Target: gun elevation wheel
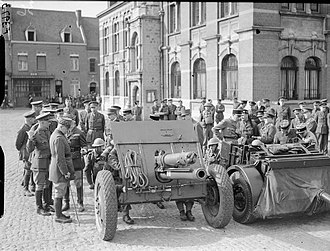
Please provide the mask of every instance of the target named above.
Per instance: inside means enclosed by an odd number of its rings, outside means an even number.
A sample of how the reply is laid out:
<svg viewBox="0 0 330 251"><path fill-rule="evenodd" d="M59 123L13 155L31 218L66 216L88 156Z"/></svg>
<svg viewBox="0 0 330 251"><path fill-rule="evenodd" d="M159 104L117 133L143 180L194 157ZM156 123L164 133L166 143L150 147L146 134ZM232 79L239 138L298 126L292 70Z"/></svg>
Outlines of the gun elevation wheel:
<svg viewBox="0 0 330 251"><path fill-rule="evenodd" d="M222 228L226 226L230 221L232 217L233 211L233 198L232 185L230 181L229 177L225 169L220 165L212 164L207 168L211 176L207 180L207 195L205 203L202 204L202 210L205 218L209 225L215 228Z"/></svg>
<svg viewBox="0 0 330 251"><path fill-rule="evenodd" d="M95 205L95 210L96 224L99 235L102 240L108 241L113 239L116 231L117 225L118 210L117 203L117 197L115 184L111 171L101 170L98 174L96 178L94 191Z"/></svg>

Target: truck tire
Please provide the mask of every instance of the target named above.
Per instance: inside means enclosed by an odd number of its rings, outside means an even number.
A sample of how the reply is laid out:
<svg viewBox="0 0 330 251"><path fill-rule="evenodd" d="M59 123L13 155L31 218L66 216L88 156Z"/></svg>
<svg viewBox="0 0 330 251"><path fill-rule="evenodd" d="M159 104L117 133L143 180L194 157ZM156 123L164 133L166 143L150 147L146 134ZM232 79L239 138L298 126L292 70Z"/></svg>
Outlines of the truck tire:
<svg viewBox="0 0 330 251"><path fill-rule="evenodd" d="M207 180L207 196L205 202L206 203L202 203L202 209L204 216L206 220L209 225L215 228L222 228L226 226L230 221L232 217L234 205L232 185L230 181L229 177L225 169L220 165L212 164L207 168L211 176Z"/></svg>
<svg viewBox="0 0 330 251"><path fill-rule="evenodd" d="M118 212L116 188L114 180L111 171L102 170L98 172L96 179L94 191L95 205L95 211L96 225L99 235L102 240L108 241L113 239L117 228L117 222Z"/></svg>
<svg viewBox="0 0 330 251"><path fill-rule="evenodd" d="M253 210L252 193L248 183L241 175L237 177L234 175L232 180L233 182L234 204L233 219L237 222L244 224L253 223L256 219L256 218L253 213Z"/></svg>

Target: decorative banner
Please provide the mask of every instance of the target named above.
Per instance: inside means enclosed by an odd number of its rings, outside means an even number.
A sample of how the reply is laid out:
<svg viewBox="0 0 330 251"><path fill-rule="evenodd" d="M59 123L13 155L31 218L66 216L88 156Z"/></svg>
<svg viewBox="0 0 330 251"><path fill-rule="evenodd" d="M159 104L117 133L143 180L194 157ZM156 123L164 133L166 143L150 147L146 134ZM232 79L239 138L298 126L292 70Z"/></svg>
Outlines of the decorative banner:
<svg viewBox="0 0 330 251"><path fill-rule="evenodd" d="M1 6L1 10L0 14L1 18L1 24L0 35L2 35L7 34L10 30L10 24L11 18L9 10L7 8L11 7L11 5L7 3L3 3Z"/></svg>

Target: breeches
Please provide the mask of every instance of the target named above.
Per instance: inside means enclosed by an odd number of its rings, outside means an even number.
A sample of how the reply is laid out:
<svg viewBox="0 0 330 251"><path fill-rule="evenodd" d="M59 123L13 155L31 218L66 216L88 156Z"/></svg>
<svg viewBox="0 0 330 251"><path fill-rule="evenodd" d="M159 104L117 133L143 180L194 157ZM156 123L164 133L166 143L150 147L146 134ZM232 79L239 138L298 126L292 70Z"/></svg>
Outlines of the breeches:
<svg viewBox="0 0 330 251"><path fill-rule="evenodd" d="M33 173L34 181L36 185L36 191L41 191L45 188L48 188L50 184L49 179L48 181L49 176L49 172L48 171L44 171L36 170L38 171L33 170Z"/></svg>
<svg viewBox="0 0 330 251"><path fill-rule="evenodd" d="M68 185L69 187L69 182L60 182L58 183L53 183L55 194L54 198L63 198L66 192Z"/></svg>

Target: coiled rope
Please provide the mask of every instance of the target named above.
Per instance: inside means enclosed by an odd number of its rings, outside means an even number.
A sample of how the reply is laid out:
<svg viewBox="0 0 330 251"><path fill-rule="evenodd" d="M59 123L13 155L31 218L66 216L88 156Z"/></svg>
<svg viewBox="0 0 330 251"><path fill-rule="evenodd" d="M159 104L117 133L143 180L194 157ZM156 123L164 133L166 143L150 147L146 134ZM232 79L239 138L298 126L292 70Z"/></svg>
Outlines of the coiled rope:
<svg viewBox="0 0 330 251"><path fill-rule="evenodd" d="M125 178L130 180L131 183L133 188L146 188L148 185L149 181L147 177L144 173L141 166L137 164L138 154L134 151L129 149L125 156Z"/></svg>

